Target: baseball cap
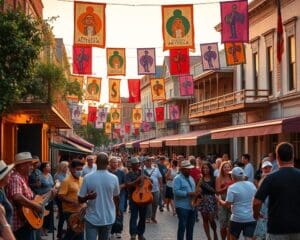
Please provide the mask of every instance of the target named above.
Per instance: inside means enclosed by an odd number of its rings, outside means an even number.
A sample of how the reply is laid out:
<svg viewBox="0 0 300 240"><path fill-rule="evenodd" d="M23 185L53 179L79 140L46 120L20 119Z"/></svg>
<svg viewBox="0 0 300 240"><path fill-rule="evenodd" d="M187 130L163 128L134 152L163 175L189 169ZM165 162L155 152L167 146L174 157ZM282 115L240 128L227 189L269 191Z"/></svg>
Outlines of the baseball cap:
<svg viewBox="0 0 300 240"><path fill-rule="evenodd" d="M229 172L231 175L239 177L243 177L246 176L244 170L240 167L235 167L232 169L233 170Z"/></svg>
<svg viewBox="0 0 300 240"><path fill-rule="evenodd" d="M273 167L272 163L269 161L264 161L262 164L262 168L269 167L267 166Z"/></svg>

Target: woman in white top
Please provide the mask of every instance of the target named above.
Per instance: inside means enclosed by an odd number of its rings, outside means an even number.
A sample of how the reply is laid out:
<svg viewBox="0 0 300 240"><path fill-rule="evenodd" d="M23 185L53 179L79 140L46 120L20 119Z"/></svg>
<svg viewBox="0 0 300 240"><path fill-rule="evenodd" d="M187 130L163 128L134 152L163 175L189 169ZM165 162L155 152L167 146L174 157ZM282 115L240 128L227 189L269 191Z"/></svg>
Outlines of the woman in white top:
<svg viewBox="0 0 300 240"><path fill-rule="evenodd" d="M165 198L166 202L167 210L170 211L170 204L171 206L174 217L176 215L173 198L174 200L173 189L173 179L174 179L178 172L178 166L177 168L178 163L175 159L171 162L171 166L168 170L166 174L166 181L167 179L166 186L166 191Z"/></svg>

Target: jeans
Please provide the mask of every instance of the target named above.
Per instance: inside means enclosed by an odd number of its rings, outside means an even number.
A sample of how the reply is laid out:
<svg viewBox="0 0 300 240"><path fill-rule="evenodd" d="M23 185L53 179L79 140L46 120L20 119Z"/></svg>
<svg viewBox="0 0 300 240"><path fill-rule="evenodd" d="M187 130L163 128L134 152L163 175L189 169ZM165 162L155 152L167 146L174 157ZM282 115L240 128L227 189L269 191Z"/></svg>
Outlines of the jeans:
<svg viewBox="0 0 300 240"><path fill-rule="evenodd" d="M14 233L16 240L36 240L36 230L32 229L30 226L26 225L20 228L16 231Z"/></svg>
<svg viewBox="0 0 300 240"><path fill-rule="evenodd" d="M84 238L84 234L82 233L78 233L78 234L71 230L72 229L68 226L66 234L63 239L64 240L83 240ZM70 212L64 212L64 217L67 222L69 218L72 214L71 212Z"/></svg>
<svg viewBox="0 0 300 240"><path fill-rule="evenodd" d="M176 207L176 211L178 218L178 223L177 236L177 240L183 240L184 238L184 234L186 231L186 240L192 240L193 238L193 231L196 218L196 211L191 209L177 208Z"/></svg>
<svg viewBox="0 0 300 240"><path fill-rule="evenodd" d="M92 224L87 221L85 221L85 240L98 240L96 239L103 240L109 240L110 238L110 234L112 225L108 225L98 226Z"/></svg>
<svg viewBox="0 0 300 240"><path fill-rule="evenodd" d="M150 218L155 220L156 218L156 214L159 202L160 192L158 191L156 192L152 192L153 198L153 202L147 205L147 209L146 218Z"/></svg>
<svg viewBox="0 0 300 240"><path fill-rule="evenodd" d="M62 203L60 199L57 196L56 201L56 203L58 207L58 213L59 217L57 231L57 237L61 237L62 235L63 229L63 225L65 220L62 207Z"/></svg>
<svg viewBox="0 0 300 240"><path fill-rule="evenodd" d="M120 194L119 198L120 196L120 210L122 213L126 211L127 205L127 194L128 196L127 190L121 190Z"/></svg>
<svg viewBox="0 0 300 240"><path fill-rule="evenodd" d="M147 205L143 206L139 206L137 205L130 199L129 203L130 205L131 214L130 218L129 229L130 235L134 235L139 234L137 235L143 236L143 235L145 231L145 225L146 217ZM138 219L139 217L139 222ZM138 224L137 223L138 220Z"/></svg>

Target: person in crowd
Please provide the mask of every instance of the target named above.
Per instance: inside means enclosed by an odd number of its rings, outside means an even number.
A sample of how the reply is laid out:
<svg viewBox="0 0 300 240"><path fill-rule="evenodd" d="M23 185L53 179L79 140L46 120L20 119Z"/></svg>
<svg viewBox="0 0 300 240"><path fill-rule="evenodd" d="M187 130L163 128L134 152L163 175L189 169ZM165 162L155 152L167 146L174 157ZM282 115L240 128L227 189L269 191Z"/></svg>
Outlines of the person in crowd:
<svg viewBox="0 0 300 240"><path fill-rule="evenodd" d="M220 204L229 208L231 208L232 213L230 219L230 239L237 240L242 232L246 240L253 239L253 237L256 225L256 222L253 216L252 205L252 200L256 192L256 187L251 181L245 181L246 175L243 169L239 167L234 167L231 172L231 175L234 182L231 186L228 187L226 199L224 202L219 194L217 198Z"/></svg>
<svg viewBox="0 0 300 240"><path fill-rule="evenodd" d="M13 208L11 204L7 198L5 193L4 188L8 184L10 172L11 172L14 166L14 164L7 165L3 160L0 160L0 225L1 229L0 234L0 239L7 240L15 240L11 227L12 222Z"/></svg>
<svg viewBox="0 0 300 240"><path fill-rule="evenodd" d="M222 162L228 162L226 161L222 161L222 158L217 158L214 165L214 177L218 177L219 176L219 172L220 166Z"/></svg>
<svg viewBox="0 0 300 240"><path fill-rule="evenodd" d="M120 211L123 213L125 213L127 209L128 201L128 192L126 187L122 188L121 187L120 200ZM128 172L129 171L127 165L127 155L122 154L122 156L121 158L117 158L118 164L118 169L124 172L125 175L125 177Z"/></svg>
<svg viewBox="0 0 300 240"><path fill-rule="evenodd" d="M92 172L95 172L97 169L97 167L95 163L94 162L94 156L92 155L88 155L86 158L86 164L83 169L82 176L83 177L88 174Z"/></svg>
<svg viewBox="0 0 300 240"><path fill-rule="evenodd" d="M250 155L248 154L243 154L242 157L242 162L245 166L244 167L244 171L248 181L252 182L253 184L254 180L254 168L251 162L250 161Z"/></svg>
<svg viewBox="0 0 300 240"><path fill-rule="evenodd" d="M152 203L148 204L147 208L146 221L148 223L152 222L153 223L157 223L156 216L157 209L159 204L160 196L160 194L163 189L163 178L160 171L157 167L152 166L152 160L155 160L151 157L145 157L144 161L145 165L144 169L147 174L150 178L152 182L152 191L153 199Z"/></svg>
<svg viewBox="0 0 300 240"><path fill-rule="evenodd" d="M173 181L175 177L178 173L178 164L176 160L172 160L171 163L171 165L166 175L166 182L167 180L166 187L166 193L165 197L166 199L166 203L167 211L170 211L170 207L171 205L172 212L174 217L176 215L174 203L173 185Z"/></svg>
<svg viewBox="0 0 300 240"><path fill-rule="evenodd" d="M190 158L190 162L193 166L192 170L191 168L190 171L190 176L192 176L196 184L199 180L200 180L202 176L201 169L196 166L196 161L195 157L191 157L193 158Z"/></svg>
<svg viewBox="0 0 300 240"><path fill-rule="evenodd" d="M99 239L104 240L109 240L112 226L116 219L116 215L120 216L119 207L119 197L120 191L118 177L107 170L109 163L109 159L108 155L104 152L100 152L97 156L96 161L97 167L97 171L93 172L89 174L84 177L83 182L78 195L78 200L81 204L87 202L87 207L85 217L85 239L91 240L95 240Z"/></svg>
<svg viewBox="0 0 300 240"><path fill-rule="evenodd" d="M186 234L186 240L193 240L193 232L196 219L196 211L192 205L192 200L200 194L195 191L195 183L193 179L190 175L190 171L193 167L188 160L181 161L180 172L174 179L173 185L174 201L177 215L178 219L177 240L183 240Z"/></svg>
<svg viewBox="0 0 300 240"><path fill-rule="evenodd" d="M229 186L233 184L233 181L230 172L232 168L230 161L226 161L221 163L220 168L220 172L217 178L216 179L216 191L218 195L219 193L222 199L222 200L226 200L227 192ZM230 238L229 228L230 218L231 213L230 209L226 207L221 205L218 210L218 216L220 227L220 233L222 240L228 239L229 240Z"/></svg>
<svg viewBox="0 0 300 240"><path fill-rule="evenodd" d="M287 142L282 142L276 146L276 155L279 167L279 170L271 173L261 183L253 201L254 216L258 219L261 207L266 198L269 197L268 208L268 221L267 225L268 239L271 240L285 239L296 240L300 239L300 227L299 222L300 214L300 210L299 206L300 202L300 170L294 167L294 149L293 145Z"/></svg>
<svg viewBox="0 0 300 240"><path fill-rule="evenodd" d="M39 204L33 201L34 194L29 186L28 181L28 177L32 169L32 164L35 160L32 156L30 152L21 152L15 155L15 170L9 178L9 182L6 189L7 198L11 200L13 205L13 220L12 225L14 234L17 240L35 240L36 232L29 224L25 219L23 215L20 207L24 206L30 208L38 214L42 214L44 208Z"/></svg>
<svg viewBox="0 0 300 240"><path fill-rule="evenodd" d="M255 171L254 178L254 183L257 188L258 186L258 185L262 177L262 164L267 161L269 161L269 157L264 157L263 159L262 157L261 163L260 161L259 168Z"/></svg>
<svg viewBox="0 0 300 240"><path fill-rule="evenodd" d="M215 178L213 174L214 171L212 165L208 162L204 162L202 165L202 170L201 168L202 175L201 184L200 182L201 190L201 195L202 199L198 207L203 219L203 226L208 240L212 239L211 238L210 233L210 227L212 228L214 236L213 239L216 240L218 239L217 234L217 228L216 224L215 219L217 215L217 202L215 196L216 192L215 185Z"/></svg>
<svg viewBox="0 0 300 240"><path fill-rule="evenodd" d="M33 167L33 168L29 176L28 182L30 187L35 194L38 194L38 190L36 189L40 188L41 184L41 177L42 173L40 169L41 164L40 160L38 156L33 156L33 160L34 158L35 160L32 165Z"/></svg>
<svg viewBox="0 0 300 240"><path fill-rule="evenodd" d="M72 214L77 213L81 211L83 207L78 201L78 193L80 188L82 184L82 179L81 175L82 175L83 164L81 160L77 159L74 159L70 162L69 167L70 175L65 178L62 182L58 192L58 195L62 202L62 207L65 221L66 220L69 224L68 220ZM72 229L68 223L67 232L63 239L66 240L83 240L85 234L81 233L77 234Z"/></svg>
<svg viewBox="0 0 300 240"><path fill-rule="evenodd" d="M162 178L162 185L163 183L161 190L160 188L159 201L159 208L160 212L163 212L163 208L165 203L165 199L166 183L166 174L168 170L167 166L166 165L166 157L164 156L160 156L159 159L159 163L158 161L157 166L161 174Z"/></svg>
<svg viewBox="0 0 300 240"><path fill-rule="evenodd" d="M273 172L278 170L279 168L278 163L276 159L276 154L273 152L271 152L268 154L269 160L272 164L273 168L272 166L272 170Z"/></svg>
<svg viewBox="0 0 300 240"><path fill-rule="evenodd" d="M227 153L224 153L222 156L222 161L230 161L229 156Z"/></svg>

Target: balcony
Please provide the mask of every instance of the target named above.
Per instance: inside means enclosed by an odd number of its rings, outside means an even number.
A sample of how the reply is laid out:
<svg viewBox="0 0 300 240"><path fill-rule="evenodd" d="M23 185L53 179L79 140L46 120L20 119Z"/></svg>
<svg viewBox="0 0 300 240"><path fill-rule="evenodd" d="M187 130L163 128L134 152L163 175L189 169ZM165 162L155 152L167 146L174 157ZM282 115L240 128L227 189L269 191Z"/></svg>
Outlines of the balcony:
<svg viewBox="0 0 300 240"><path fill-rule="evenodd" d="M189 118L208 117L208 116L224 114L225 113L231 113L252 110L256 108L262 108L268 105L269 99L269 95L268 90L241 90L227 94L195 103L189 105Z"/></svg>

